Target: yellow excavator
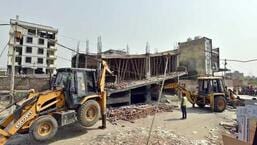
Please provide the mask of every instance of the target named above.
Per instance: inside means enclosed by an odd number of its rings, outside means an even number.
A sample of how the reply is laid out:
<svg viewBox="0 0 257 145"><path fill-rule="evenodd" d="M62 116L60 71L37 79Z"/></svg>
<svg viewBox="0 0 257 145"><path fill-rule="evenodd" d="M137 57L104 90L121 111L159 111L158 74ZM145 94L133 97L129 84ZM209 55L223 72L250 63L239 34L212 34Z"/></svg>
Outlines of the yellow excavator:
<svg viewBox="0 0 257 145"><path fill-rule="evenodd" d="M197 94L193 93L185 88L184 86L177 83L167 83L164 87L164 89L174 89L186 95L187 98L190 103L195 107L195 103L196 104L201 108L205 107L206 105L210 105L211 110L215 112L222 112L226 109L227 103L231 103L234 104L239 102L239 100L229 93L227 93L227 91L224 85L224 81L222 77L215 77L211 76L213 77L198 77L197 82L198 80L198 92Z"/></svg>
<svg viewBox="0 0 257 145"><path fill-rule="evenodd" d="M55 136L58 129L58 127L73 123L77 121L84 127L92 127L101 117L102 121L102 125L101 128L106 128L106 102L105 79L106 72L112 73L105 61L101 61L101 67L102 67L99 79L97 82L96 70L92 69L66 68L58 69L53 89L41 92L31 91L26 98L8 106L3 110L1 112L15 105L16 107L15 111L2 120L0 124L0 144L2 145L6 143L10 137L18 133L29 133L35 140L42 141L48 140Z"/></svg>

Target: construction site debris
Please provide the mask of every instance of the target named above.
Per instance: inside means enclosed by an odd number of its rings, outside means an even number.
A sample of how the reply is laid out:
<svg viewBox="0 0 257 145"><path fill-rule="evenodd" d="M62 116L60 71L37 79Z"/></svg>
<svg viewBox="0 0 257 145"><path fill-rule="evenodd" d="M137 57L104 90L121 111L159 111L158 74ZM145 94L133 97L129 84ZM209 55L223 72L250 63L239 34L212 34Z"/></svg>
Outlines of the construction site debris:
<svg viewBox="0 0 257 145"><path fill-rule="evenodd" d="M167 76L160 75L158 76L150 77L149 79L135 80L131 81L125 80L127 81L111 82L107 82L105 86L107 87L105 88L112 89L123 89L132 87L140 85L143 85L155 82L160 82L160 81L169 79L179 77L177 76L182 76L186 73L184 72L172 72L168 74L167 75Z"/></svg>
<svg viewBox="0 0 257 145"><path fill-rule="evenodd" d="M214 128L209 130L209 135L206 137L209 142L213 145L215 144L216 145L216 144L219 145L221 144L221 140L219 140L219 134L217 134L218 130L218 128Z"/></svg>
<svg viewBox="0 0 257 145"><path fill-rule="evenodd" d="M237 122L236 121L232 121L230 122L220 122L219 125L222 126L232 134L235 134L237 129L236 130L237 126Z"/></svg>
<svg viewBox="0 0 257 145"><path fill-rule="evenodd" d="M123 89L127 87L129 83L127 82L122 82L118 83L106 83L106 88L113 89Z"/></svg>
<svg viewBox="0 0 257 145"><path fill-rule="evenodd" d="M128 121L133 123L134 120L142 118L145 118L150 115L154 115L155 113L166 112L172 112L174 108L177 108L178 106L162 103L157 106L156 104L147 104L135 105L125 106L113 108L108 109L107 115L108 119L112 124L116 124L117 119L118 120L121 120Z"/></svg>
<svg viewBox="0 0 257 145"><path fill-rule="evenodd" d="M131 145L146 144L149 132L149 129L143 128L136 128L132 129L128 129L123 131L121 129L119 132L113 133L114 134L109 133L105 135L98 136L91 141L90 141L89 145ZM210 143L209 141L205 140L192 140L183 136L178 136L180 135L175 134L175 132L161 128L157 128L152 131L151 139L150 137L149 145L209 145Z"/></svg>

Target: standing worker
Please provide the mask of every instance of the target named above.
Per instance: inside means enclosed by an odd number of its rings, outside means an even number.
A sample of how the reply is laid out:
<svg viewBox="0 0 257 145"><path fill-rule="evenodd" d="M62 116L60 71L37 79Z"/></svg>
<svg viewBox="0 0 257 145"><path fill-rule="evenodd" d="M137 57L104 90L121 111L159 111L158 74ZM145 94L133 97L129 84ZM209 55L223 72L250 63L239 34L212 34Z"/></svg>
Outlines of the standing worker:
<svg viewBox="0 0 257 145"><path fill-rule="evenodd" d="M185 94L186 93L182 93L181 107L182 114L182 118L180 119L186 119L187 117L186 105L187 103L187 98Z"/></svg>

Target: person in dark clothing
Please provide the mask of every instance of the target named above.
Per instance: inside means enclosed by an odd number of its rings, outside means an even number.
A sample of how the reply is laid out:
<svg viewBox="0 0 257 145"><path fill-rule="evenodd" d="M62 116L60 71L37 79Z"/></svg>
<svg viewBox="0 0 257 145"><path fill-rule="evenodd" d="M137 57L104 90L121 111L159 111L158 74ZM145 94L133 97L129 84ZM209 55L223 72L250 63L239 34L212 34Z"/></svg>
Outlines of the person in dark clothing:
<svg viewBox="0 0 257 145"><path fill-rule="evenodd" d="M187 109L186 111L187 98L185 94L183 92L182 94L181 107L182 114L182 118L180 119L186 119L187 117Z"/></svg>

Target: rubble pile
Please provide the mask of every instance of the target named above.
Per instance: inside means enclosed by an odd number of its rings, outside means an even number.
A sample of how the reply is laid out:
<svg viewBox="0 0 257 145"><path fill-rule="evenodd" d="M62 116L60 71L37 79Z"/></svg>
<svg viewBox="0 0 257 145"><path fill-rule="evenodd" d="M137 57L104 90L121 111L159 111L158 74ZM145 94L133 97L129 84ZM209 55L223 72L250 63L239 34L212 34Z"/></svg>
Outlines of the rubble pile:
<svg viewBox="0 0 257 145"><path fill-rule="evenodd" d="M112 124L116 124L117 119L118 120L121 120L128 121L133 123L133 119L134 120L141 118L144 118L150 115L154 115L155 113L164 112L172 112L174 108L178 107L173 105L161 103L158 107L156 105L152 104L135 105L125 106L115 108L111 108L107 111L107 115L108 119Z"/></svg>
<svg viewBox="0 0 257 145"><path fill-rule="evenodd" d="M148 139L149 129L143 128L137 128L133 129L129 129L113 133L109 133L105 135L98 136L91 141L90 141L89 145L135 145L146 144ZM174 132L160 128L158 128L153 130L149 141L149 145L209 145L210 143L206 140L191 140L188 138L184 138L186 137L176 135Z"/></svg>
<svg viewBox="0 0 257 145"><path fill-rule="evenodd" d="M127 87L129 84L129 82L122 82L118 83L106 83L105 87L106 85L106 88L111 89L122 89L127 88Z"/></svg>
<svg viewBox="0 0 257 145"><path fill-rule="evenodd" d="M155 82L159 82L163 80L163 79L172 78L176 78L174 77L182 75L186 72L170 72L172 73L168 73L166 77L163 75L156 76L152 77L149 79L145 79L129 81L130 80L115 82L116 83L112 82L108 82L105 84L106 88L111 89L124 89L132 86L145 84L146 83Z"/></svg>

